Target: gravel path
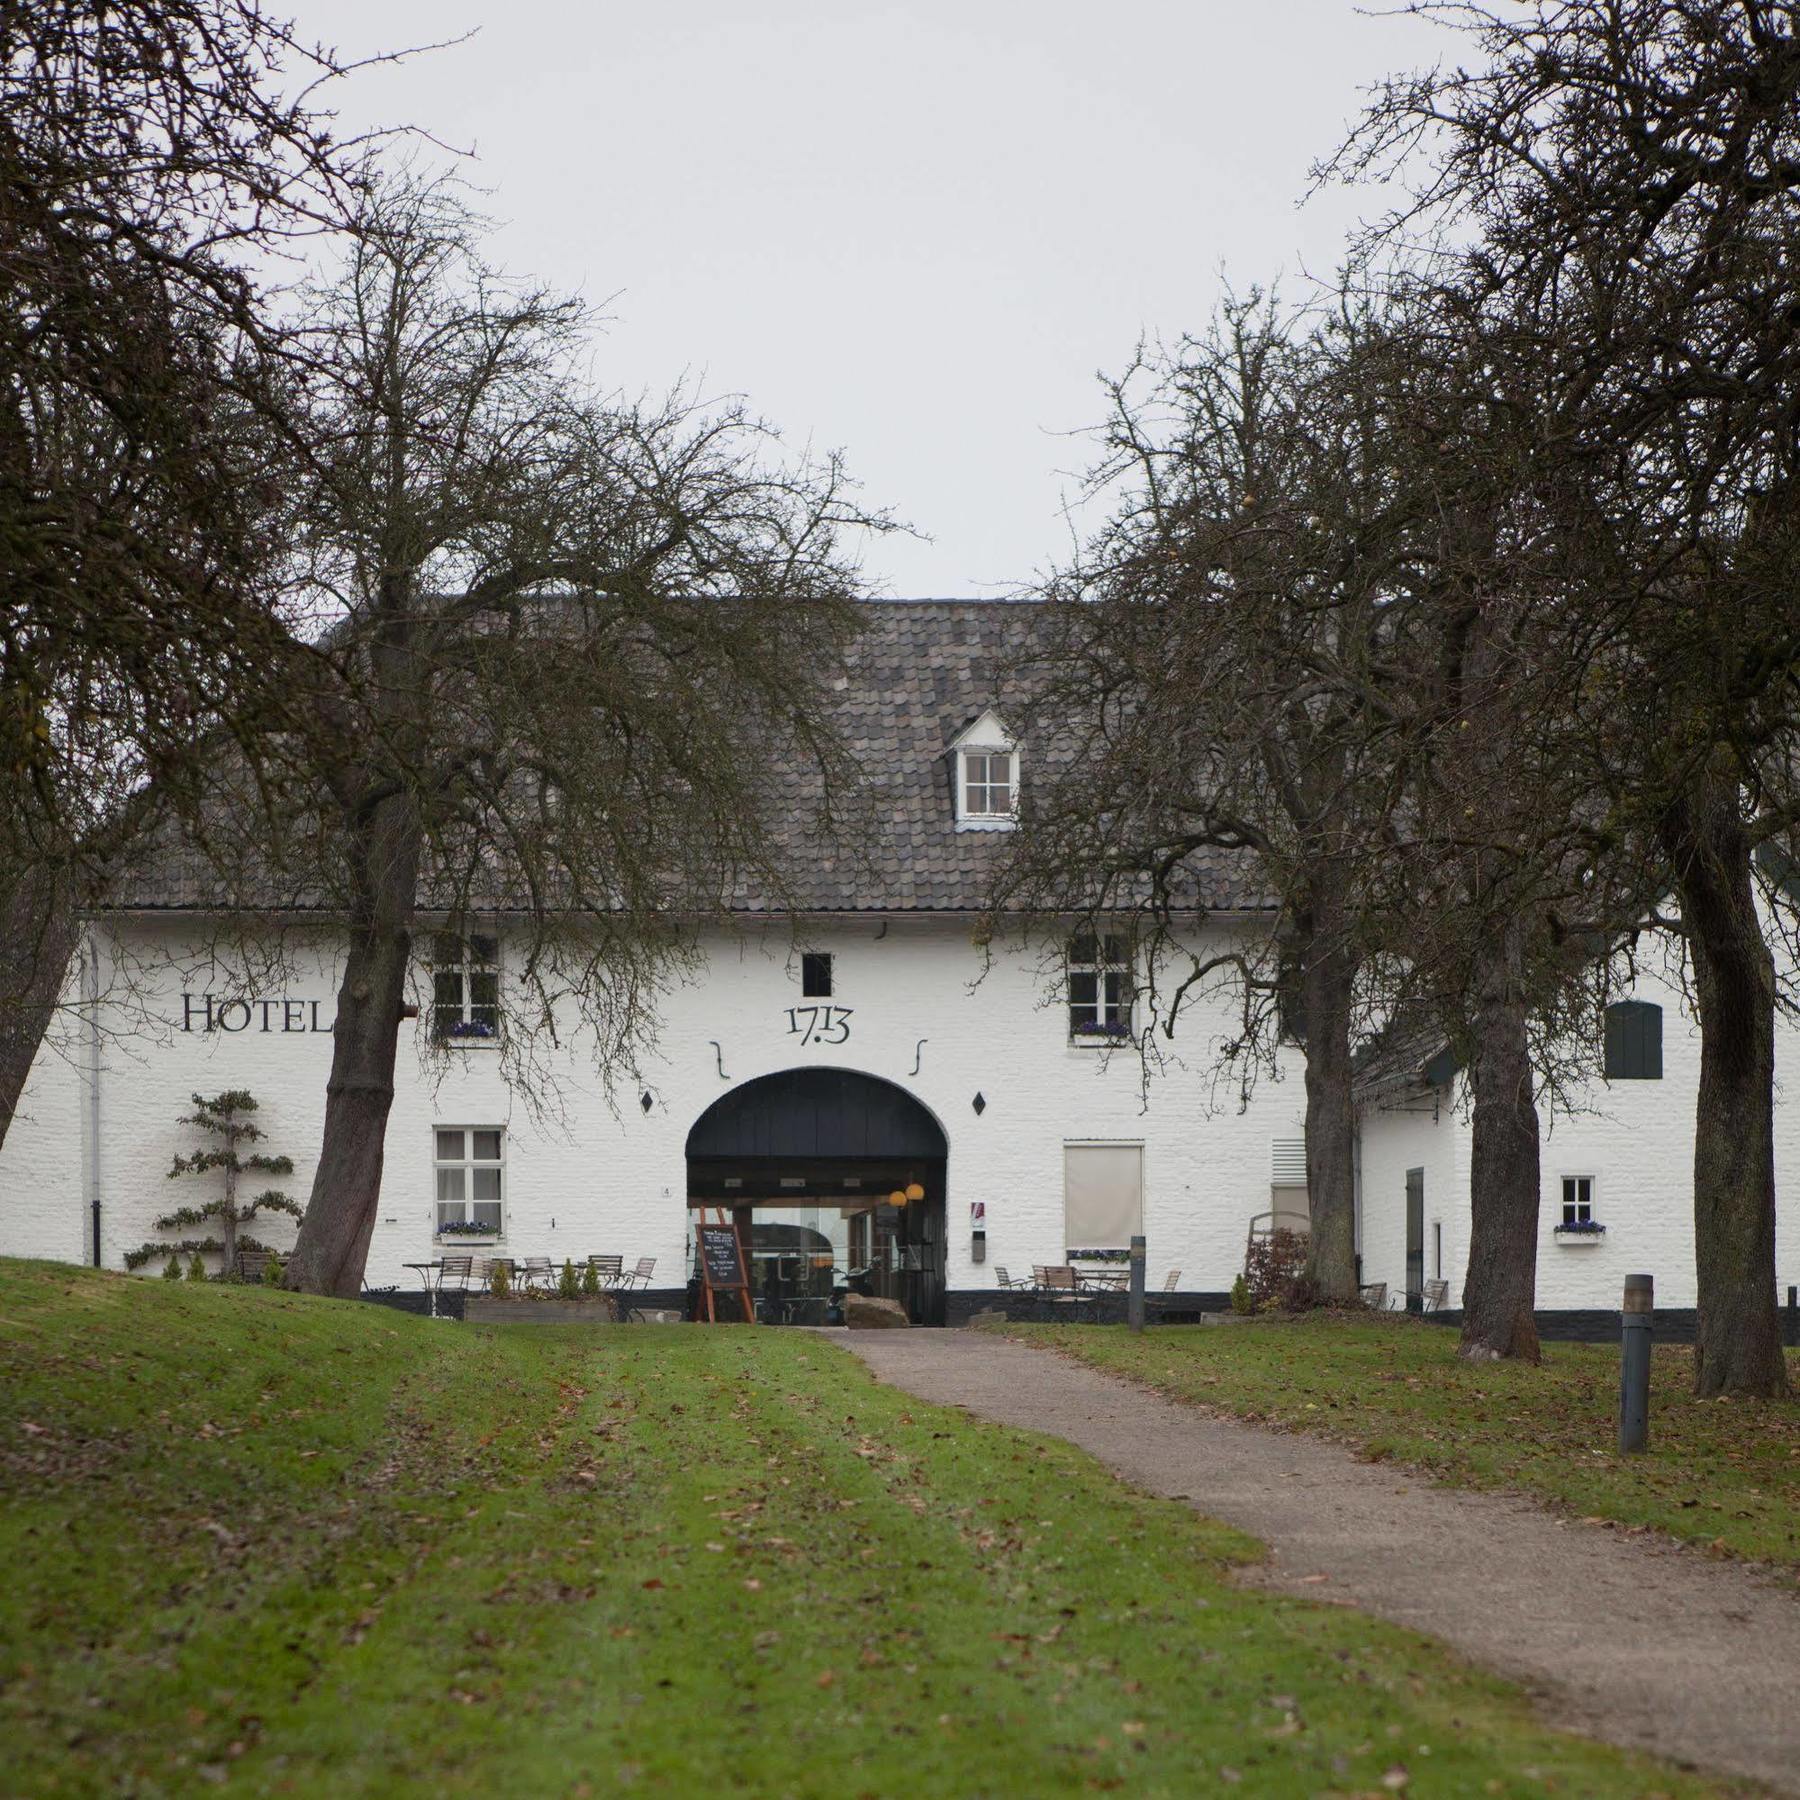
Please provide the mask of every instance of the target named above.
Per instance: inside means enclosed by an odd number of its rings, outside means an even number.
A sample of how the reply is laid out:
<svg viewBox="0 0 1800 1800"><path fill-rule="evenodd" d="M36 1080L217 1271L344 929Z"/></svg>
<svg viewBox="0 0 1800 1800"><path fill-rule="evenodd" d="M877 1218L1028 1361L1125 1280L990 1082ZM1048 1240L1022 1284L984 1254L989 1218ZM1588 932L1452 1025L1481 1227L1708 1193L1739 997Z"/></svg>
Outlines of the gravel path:
<svg viewBox="0 0 1800 1800"><path fill-rule="evenodd" d="M1537 1696L1541 1713L1558 1725L1690 1765L1746 1775L1800 1795L1800 1600L1749 1570L1659 1542L1558 1518L1524 1499L1438 1488L1391 1467L1360 1462L1336 1445L1214 1417L1054 1354L973 1331L831 1332L888 1384L991 1420L1059 1436L1092 1454L1139 1488L1182 1500L1263 1540L1271 1560L1247 1579L1309 1598L1348 1604L1436 1637L1475 1662L1518 1680Z"/></svg>

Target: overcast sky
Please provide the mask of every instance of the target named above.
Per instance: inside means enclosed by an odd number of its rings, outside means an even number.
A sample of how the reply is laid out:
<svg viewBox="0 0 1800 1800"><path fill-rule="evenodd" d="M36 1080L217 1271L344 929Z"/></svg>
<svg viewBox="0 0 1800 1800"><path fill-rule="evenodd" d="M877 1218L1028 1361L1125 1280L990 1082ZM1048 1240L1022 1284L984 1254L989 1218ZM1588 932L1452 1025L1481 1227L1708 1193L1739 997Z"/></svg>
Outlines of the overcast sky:
<svg viewBox="0 0 1800 1800"><path fill-rule="evenodd" d="M688 373L714 394L742 393L794 443L843 448L870 502L892 508L931 539L884 538L864 558L875 590L915 597L1004 592L1060 556L1069 536L1062 508L1089 453L1074 434L1100 416L1095 371L1120 367L1141 334L1174 335L1204 324L1227 273L1240 288L1281 275L1297 295L1309 270L1328 274L1368 194L1327 193L1300 205L1310 161L1333 147L1369 81L1442 53L1443 37L1409 20L1363 16L1349 0L891 0L635 0L287 0L302 34L359 55L474 33L468 42L358 77L337 100L345 123L409 122L473 156L504 264L611 303L598 366L608 386L662 390Z"/></svg>

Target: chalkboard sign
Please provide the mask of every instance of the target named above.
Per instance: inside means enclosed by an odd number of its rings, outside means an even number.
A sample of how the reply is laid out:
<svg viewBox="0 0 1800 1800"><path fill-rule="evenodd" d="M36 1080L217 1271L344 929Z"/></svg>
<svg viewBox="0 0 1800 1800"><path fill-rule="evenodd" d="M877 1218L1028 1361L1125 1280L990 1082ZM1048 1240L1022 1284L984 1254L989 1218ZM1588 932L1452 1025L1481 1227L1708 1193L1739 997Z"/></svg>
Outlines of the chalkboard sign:
<svg viewBox="0 0 1800 1800"><path fill-rule="evenodd" d="M699 1228L703 1277L707 1286L717 1290L737 1289L747 1285L736 1227L701 1224Z"/></svg>
<svg viewBox="0 0 1800 1800"><path fill-rule="evenodd" d="M754 1323L755 1315L740 1235L734 1223L725 1222L711 1223L703 1218L696 1223L699 1268L708 1322L718 1320L715 1295L734 1292L738 1295L744 1320Z"/></svg>

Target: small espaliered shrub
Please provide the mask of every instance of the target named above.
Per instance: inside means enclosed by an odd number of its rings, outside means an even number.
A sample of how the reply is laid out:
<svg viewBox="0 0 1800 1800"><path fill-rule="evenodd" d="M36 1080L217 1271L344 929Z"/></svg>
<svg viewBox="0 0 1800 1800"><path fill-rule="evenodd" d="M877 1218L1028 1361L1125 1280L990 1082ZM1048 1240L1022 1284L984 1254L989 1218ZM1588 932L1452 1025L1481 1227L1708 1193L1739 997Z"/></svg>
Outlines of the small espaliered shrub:
<svg viewBox="0 0 1800 1800"><path fill-rule="evenodd" d="M162 1271L162 1279L166 1281L180 1281L183 1277L182 1266L178 1256L171 1254Z"/></svg>
<svg viewBox="0 0 1800 1800"><path fill-rule="evenodd" d="M271 1253L263 1268L262 1282L266 1286L277 1287L281 1285L284 1272L284 1266L279 1256Z"/></svg>
<svg viewBox="0 0 1800 1800"><path fill-rule="evenodd" d="M228 1090L210 1097L193 1094L194 1112L178 1121L213 1135L214 1142L187 1155L176 1154L168 1177L217 1173L222 1176L222 1191L198 1204L175 1209L154 1221L157 1232L206 1230L207 1236L147 1242L124 1257L127 1269L136 1269L161 1254L190 1256L190 1276L205 1278L204 1257L217 1254L224 1279L235 1278L239 1251L263 1251L269 1248L241 1231L262 1213L282 1212L300 1220L304 1209L283 1191L270 1187L250 1198L239 1198L240 1179L247 1174L292 1175L293 1163L286 1155L267 1155L250 1148L264 1136L250 1116L258 1110L257 1100L246 1090Z"/></svg>
<svg viewBox="0 0 1800 1800"><path fill-rule="evenodd" d="M585 1298L598 1298L601 1292L597 1267L591 1261L585 1264L580 1279L580 1293Z"/></svg>
<svg viewBox="0 0 1800 1800"><path fill-rule="evenodd" d="M571 1259L565 1259L559 1279L558 1288L558 1295L560 1299L571 1301L579 1300L581 1291L579 1280Z"/></svg>
<svg viewBox="0 0 1800 1800"><path fill-rule="evenodd" d="M488 1288L490 1293L496 1297L506 1297L510 1290L510 1272L506 1260L496 1259L491 1266L488 1275Z"/></svg>
<svg viewBox="0 0 1800 1800"><path fill-rule="evenodd" d="M187 1280L192 1281L204 1281L208 1279L207 1271L199 1253L195 1252L190 1257L186 1272Z"/></svg>

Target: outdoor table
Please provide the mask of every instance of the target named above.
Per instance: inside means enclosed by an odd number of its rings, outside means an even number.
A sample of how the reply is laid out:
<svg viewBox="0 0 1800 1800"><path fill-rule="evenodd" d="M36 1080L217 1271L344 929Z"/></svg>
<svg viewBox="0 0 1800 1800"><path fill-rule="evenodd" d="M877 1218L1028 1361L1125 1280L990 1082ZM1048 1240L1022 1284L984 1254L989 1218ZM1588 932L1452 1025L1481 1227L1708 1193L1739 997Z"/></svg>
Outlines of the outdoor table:
<svg viewBox="0 0 1800 1800"><path fill-rule="evenodd" d="M441 1261L407 1262L404 1267L418 1272L424 1289L428 1297L428 1316L435 1319L438 1315L436 1306L437 1287L433 1279L433 1273L441 1270L442 1265Z"/></svg>
<svg viewBox="0 0 1800 1800"><path fill-rule="evenodd" d="M1093 1296L1093 1315L1096 1323L1102 1322L1110 1308L1108 1304L1115 1296L1122 1302L1128 1292L1130 1276L1128 1268L1076 1271L1078 1290Z"/></svg>

